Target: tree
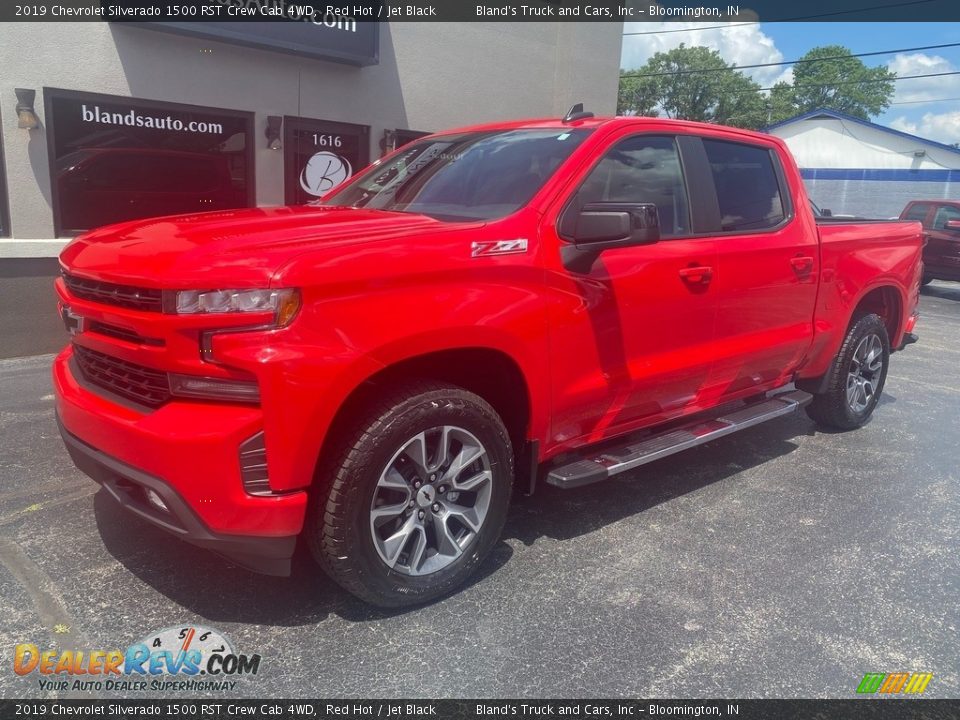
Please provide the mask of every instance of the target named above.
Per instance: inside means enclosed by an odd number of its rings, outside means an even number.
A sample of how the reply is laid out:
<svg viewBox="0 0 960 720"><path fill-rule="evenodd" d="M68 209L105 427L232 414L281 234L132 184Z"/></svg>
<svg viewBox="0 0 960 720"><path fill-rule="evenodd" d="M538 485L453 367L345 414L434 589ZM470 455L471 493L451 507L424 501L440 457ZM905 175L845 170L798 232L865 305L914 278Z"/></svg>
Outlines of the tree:
<svg viewBox="0 0 960 720"><path fill-rule="evenodd" d="M783 82L778 82L773 87L767 99L767 124L773 124L786 120L799 114L797 107L793 88L789 83Z"/></svg>
<svg viewBox="0 0 960 720"><path fill-rule="evenodd" d="M629 72L621 68L618 96L617 115L628 115L657 116L656 108L657 98L656 83L650 78L637 77L637 71Z"/></svg>
<svg viewBox="0 0 960 720"><path fill-rule="evenodd" d="M814 48L804 55L794 67L793 95L797 113L801 113L820 108L828 108L864 119L881 114L890 104L894 91L894 81L896 74L881 66L869 68L858 58L853 57L848 49L842 46L833 45Z"/></svg>
<svg viewBox="0 0 960 720"><path fill-rule="evenodd" d="M702 46L688 47L683 44L673 50L657 53L641 68L626 74L622 70L618 108L618 113L625 114L658 115L661 110L667 117L755 128L765 125L767 117L764 99L757 84L723 60L717 51Z"/></svg>

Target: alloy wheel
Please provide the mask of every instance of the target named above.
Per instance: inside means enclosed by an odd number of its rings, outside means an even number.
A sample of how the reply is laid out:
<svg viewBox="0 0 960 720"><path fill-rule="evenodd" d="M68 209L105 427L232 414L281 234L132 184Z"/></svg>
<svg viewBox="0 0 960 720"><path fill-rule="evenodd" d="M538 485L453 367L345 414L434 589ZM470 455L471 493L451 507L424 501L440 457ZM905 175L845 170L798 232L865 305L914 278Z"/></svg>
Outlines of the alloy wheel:
<svg viewBox="0 0 960 720"><path fill-rule="evenodd" d="M414 576L428 575L446 568L464 553L480 531L487 516L492 490L492 473L488 451L474 435L461 427L446 425L429 429L410 438L400 446L382 472L374 492L370 510L370 529L375 548L383 562L395 571Z"/></svg>
<svg viewBox="0 0 960 720"><path fill-rule="evenodd" d="M855 413L860 414L868 407L875 397L878 385L881 379L883 367L883 345L879 336L871 333L862 338L854 351L848 371L846 390L846 397L849 408Z"/></svg>

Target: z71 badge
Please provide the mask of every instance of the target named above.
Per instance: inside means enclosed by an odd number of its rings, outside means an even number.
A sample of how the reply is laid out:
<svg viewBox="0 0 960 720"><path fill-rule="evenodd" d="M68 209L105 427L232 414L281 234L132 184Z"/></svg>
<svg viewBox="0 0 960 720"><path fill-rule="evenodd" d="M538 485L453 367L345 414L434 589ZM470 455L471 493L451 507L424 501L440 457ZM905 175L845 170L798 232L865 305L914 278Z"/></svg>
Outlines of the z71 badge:
<svg viewBox="0 0 960 720"><path fill-rule="evenodd" d="M473 257L522 253L527 252L528 246L528 240L524 238L520 239L492 241L472 242L471 255Z"/></svg>

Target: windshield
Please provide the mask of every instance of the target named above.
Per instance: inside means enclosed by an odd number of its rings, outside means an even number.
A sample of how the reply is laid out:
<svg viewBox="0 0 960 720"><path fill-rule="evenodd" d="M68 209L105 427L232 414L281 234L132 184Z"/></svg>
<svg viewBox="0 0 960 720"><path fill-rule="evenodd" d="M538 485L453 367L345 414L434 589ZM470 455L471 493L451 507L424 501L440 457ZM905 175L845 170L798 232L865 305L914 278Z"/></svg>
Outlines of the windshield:
<svg viewBox="0 0 960 720"><path fill-rule="evenodd" d="M433 137L409 145L386 163L373 167L321 202L325 206L359 207L424 214L443 220L472 220L501 218L524 206L591 131L584 129L569 130L560 128L478 132Z"/></svg>

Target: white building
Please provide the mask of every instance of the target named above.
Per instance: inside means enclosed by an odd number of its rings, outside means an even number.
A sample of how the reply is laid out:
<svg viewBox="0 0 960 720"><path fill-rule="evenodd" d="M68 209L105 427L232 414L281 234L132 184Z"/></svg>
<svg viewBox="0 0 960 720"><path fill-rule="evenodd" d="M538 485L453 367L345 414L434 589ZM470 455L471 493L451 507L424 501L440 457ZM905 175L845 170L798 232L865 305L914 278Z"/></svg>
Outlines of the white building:
<svg viewBox="0 0 960 720"><path fill-rule="evenodd" d="M797 161L812 200L822 208L829 208L833 213L875 218L897 217L908 201L915 199L960 199L960 149L949 146L886 127L832 110L823 109L809 112L768 127L767 132L784 139Z"/></svg>

